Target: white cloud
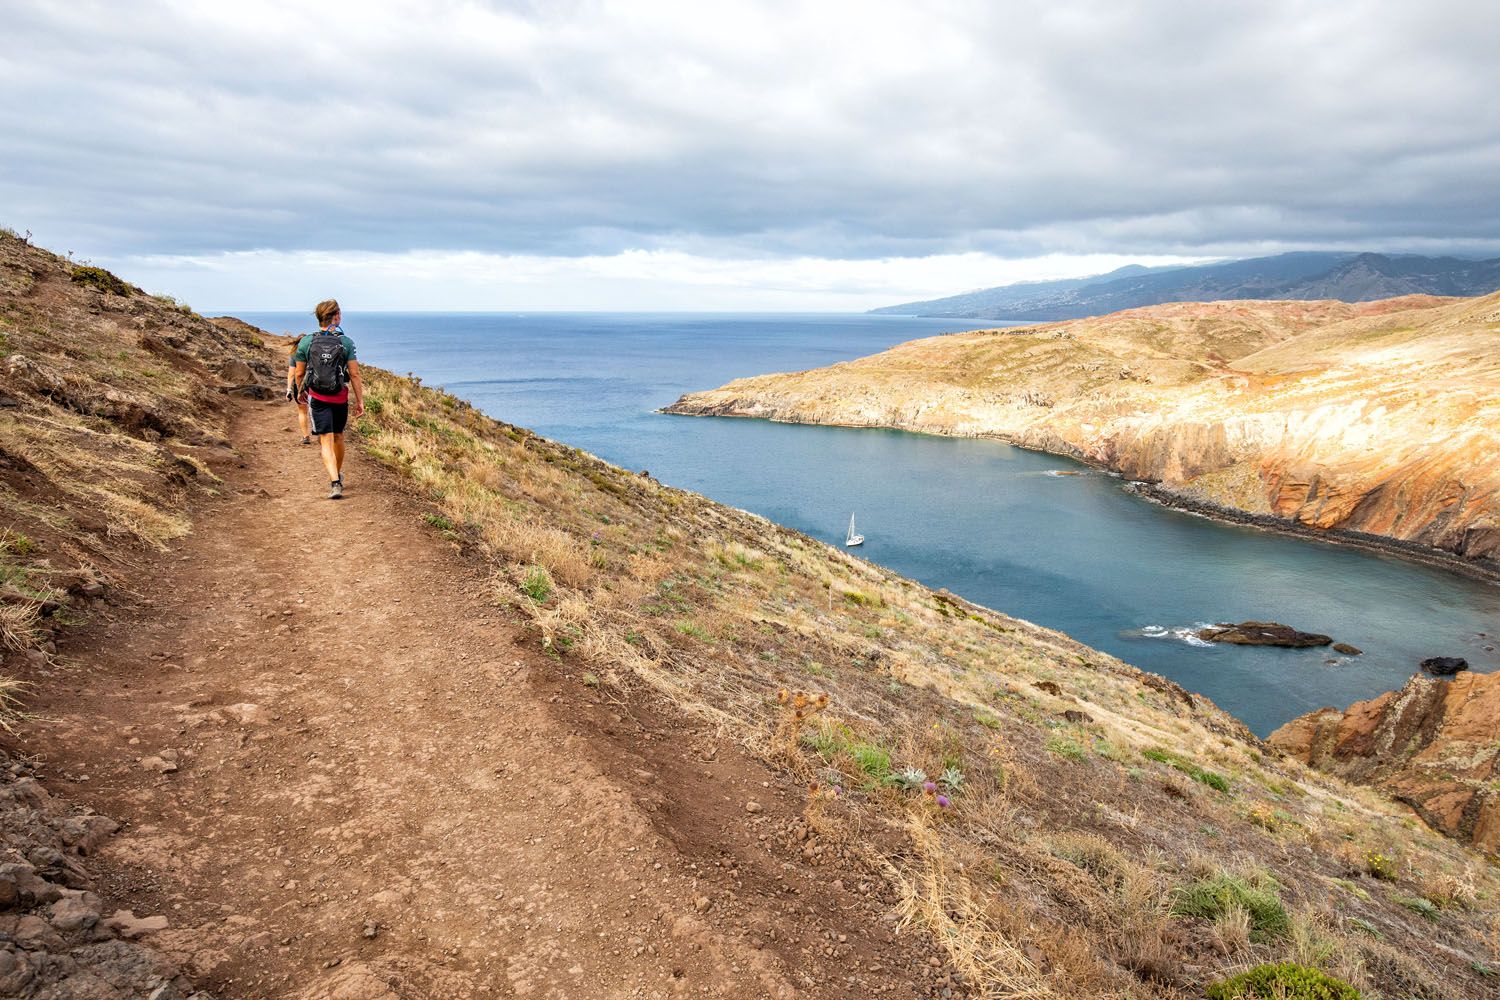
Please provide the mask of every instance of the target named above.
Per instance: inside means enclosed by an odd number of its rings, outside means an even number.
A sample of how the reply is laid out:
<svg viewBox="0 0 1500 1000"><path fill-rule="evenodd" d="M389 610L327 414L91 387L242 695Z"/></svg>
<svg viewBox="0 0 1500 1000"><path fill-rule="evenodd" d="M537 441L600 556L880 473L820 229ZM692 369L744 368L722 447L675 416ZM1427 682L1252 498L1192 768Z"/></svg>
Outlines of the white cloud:
<svg viewBox="0 0 1500 1000"><path fill-rule="evenodd" d="M511 256L613 258L634 250L722 260L947 260L971 253L1022 259L1081 254L1212 256L1288 248L1464 246L1500 253L1500 66L1491 49L1500 32L1500 6L1455 0L1400 5L1372 0L1273 0L1251 4L1186 4L1172 0L933 0L806 0L472 2L389 0L204 4L182 0L9 0L0 59L0 223L34 230L43 243L96 256L199 255L230 251L473 251ZM856 285L879 267L849 270Z"/></svg>
<svg viewBox="0 0 1500 1000"><path fill-rule="evenodd" d="M743 259L701 257L676 251L636 250L610 255L572 257L431 251L396 253L251 251L189 256L148 256L100 261L150 291L167 292L209 311L300 309L326 297L337 297L352 310L440 309L464 311L609 310L858 310L1000 283L1083 276L1107 271L1127 263L1166 264L1191 263L1199 259L1175 256L1055 255L1026 259L1010 259L975 253L910 258L836 259L802 257Z"/></svg>

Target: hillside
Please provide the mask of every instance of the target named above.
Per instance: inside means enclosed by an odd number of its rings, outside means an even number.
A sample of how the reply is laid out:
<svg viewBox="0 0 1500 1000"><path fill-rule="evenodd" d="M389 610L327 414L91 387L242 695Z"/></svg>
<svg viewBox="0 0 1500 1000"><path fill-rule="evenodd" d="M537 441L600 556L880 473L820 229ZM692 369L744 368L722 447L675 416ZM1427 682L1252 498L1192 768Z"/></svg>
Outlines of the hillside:
<svg viewBox="0 0 1500 1000"><path fill-rule="evenodd" d="M1273 256L1186 267L1147 268L1129 267L1089 278L1007 285L939 299L879 308L874 313L1010 321L1054 321L1102 315L1127 309L1172 302L1252 299L1307 301L1325 299L1360 302L1417 294L1452 296L1483 295L1500 289L1500 259L1481 260L1367 253L1296 252Z"/></svg>
<svg viewBox="0 0 1500 1000"><path fill-rule="evenodd" d="M374 367L342 506L323 502L313 450L296 447L288 407L213 371L214 355L274 374L286 347L229 321L219 327L127 288L111 295L76 285L66 261L0 236L5 346L0 438L12 467L2 505L10 576L32 581L88 562L109 579L66 606L33 585L10 594L5 671L31 685L4 749L39 763L11 770L1 807L8 854L0 983L21 997L81 993L89 961L113 977L91 995L331 998L565 996L1190 998L1220 979L1283 960L1323 970L1376 997L1496 997L1498 873L1484 855L1427 829L1402 805L1275 755L1212 703L1057 634L916 584L799 534L481 415L461 400ZM101 498L130 492L136 533ZM178 456L198 471L174 487ZM96 392L52 393L70 378ZM113 390L116 410L90 409Z"/></svg>
<svg viewBox="0 0 1500 1000"><path fill-rule="evenodd" d="M1324 535L1366 536L1451 555L1478 572L1500 571L1500 295L1460 301L1413 297L1362 304L1269 302L1175 304L1017 330L962 333L909 342L877 355L813 371L741 379L713 391L688 394L667 410L672 413L756 417L795 422L891 427L930 433L999 438L1025 447L1077 457L1154 486L1153 494L1177 503Z"/></svg>

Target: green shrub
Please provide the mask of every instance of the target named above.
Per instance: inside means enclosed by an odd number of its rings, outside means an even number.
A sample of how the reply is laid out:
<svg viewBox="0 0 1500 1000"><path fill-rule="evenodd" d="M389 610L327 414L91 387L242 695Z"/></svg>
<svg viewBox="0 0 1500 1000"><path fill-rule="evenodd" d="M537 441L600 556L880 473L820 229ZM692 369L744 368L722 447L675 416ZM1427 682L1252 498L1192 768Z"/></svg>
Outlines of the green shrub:
<svg viewBox="0 0 1500 1000"><path fill-rule="evenodd" d="M1394 901L1400 905L1414 912L1431 921L1437 921L1440 915L1438 906L1426 898L1405 896L1395 896Z"/></svg>
<svg viewBox="0 0 1500 1000"><path fill-rule="evenodd" d="M892 764L890 754L886 749L872 744L860 743L849 746L849 752L858 767L874 782L883 782L890 778L892 771Z"/></svg>
<svg viewBox="0 0 1500 1000"><path fill-rule="evenodd" d="M1221 792L1228 793L1230 789L1229 781L1218 773L1202 768L1189 758L1158 748L1149 748L1141 752L1143 756L1154 761L1165 763L1195 780Z"/></svg>
<svg viewBox="0 0 1500 1000"><path fill-rule="evenodd" d="M711 637L708 632L700 626L690 621L687 621L677 624L677 631L681 634L692 637L704 642L711 642Z"/></svg>
<svg viewBox="0 0 1500 1000"><path fill-rule="evenodd" d="M1372 850L1365 855L1365 863L1366 871L1374 878L1385 881L1394 881L1397 876L1396 863L1389 857L1383 854Z"/></svg>
<svg viewBox="0 0 1500 1000"><path fill-rule="evenodd" d="M539 603L545 602L552 593L555 586L549 572L543 566L532 566L527 571L521 582L521 590L533 600Z"/></svg>
<svg viewBox="0 0 1500 1000"><path fill-rule="evenodd" d="M1312 967L1288 963L1258 965L1244 973L1222 980L1207 987L1206 994L1208 1000L1361 1000L1360 992L1345 982L1333 978Z"/></svg>
<svg viewBox="0 0 1500 1000"><path fill-rule="evenodd" d="M1109 741L1101 739L1096 741L1093 747L1094 752L1100 757L1117 762L1123 762L1125 758L1123 750Z"/></svg>
<svg viewBox="0 0 1500 1000"><path fill-rule="evenodd" d="M427 523L440 530L450 532L455 531L455 525L450 519L443 515L439 514L425 514L424 519Z"/></svg>
<svg viewBox="0 0 1500 1000"><path fill-rule="evenodd" d="M1085 751L1079 743L1071 738L1053 735L1046 740L1046 749L1051 752L1070 760L1079 761L1083 760L1085 756Z"/></svg>
<svg viewBox="0 0 1500 1000"><path fill-rule="evenodd" d="M1286 936L1289 929L1289 918L1278 893L1280 886L1269 876L1257 875L1248 879L1222 873L1176 889L1171 907L1172 915L1214 920L1235 904L1250 913L1252 940Z"/></svg>
<svg viewBox="0 0 1500 1000"><path fill-rule="evenodd" d="M132 286L105 269L93 266L79 266L74 268L71 277L73 283L90 286L109 294L128 296L132 290Z"/></svg>

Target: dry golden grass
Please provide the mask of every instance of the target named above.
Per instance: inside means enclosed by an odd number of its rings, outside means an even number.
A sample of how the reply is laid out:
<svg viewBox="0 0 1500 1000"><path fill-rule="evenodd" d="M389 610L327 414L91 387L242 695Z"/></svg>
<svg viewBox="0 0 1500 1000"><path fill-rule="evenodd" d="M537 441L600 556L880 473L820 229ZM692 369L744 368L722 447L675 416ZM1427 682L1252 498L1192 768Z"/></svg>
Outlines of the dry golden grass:
<svg viewBox="0 0 1500 1000"><path fill-rule="evenodd" d="M1202 984L1248 964L1298 955L1388 992L1419 966L1460 988L1480 982L1477 974L1439 963L1425 919L1393 901L1392 891L1415 892L1416 873L1473 873L1473 906L1443 909L1447 941L1486 961L1500 880L1456 844L1409 825L1402 810L1372 793L1275 759L1236 721L1206 703L1063 636L929 590L803 536L604 464L591 456L484 418L462 403L372 370L368 397L377 402L358 428L370 451L409 476L474 553L495 565L496 597L533 621L539 646L610 684L641 684L714 725L812 788L804 814L811 830L861 856L899 893L903 920L945 944L954 966L982 996L1111 998L1201 995ZM1195 880L1233 876L1268 887L1296 917L1287 931L1262 940L1234 907L1207 919L1174 915L1173 900ZM1351 866L1371 851L1400 853L1399 881L1389 889ZM918 770L931 782L949 774L947 809L915 787ZM1363 899L1329 882L1352 877L1371 887ZM870 834L892 828L904 831L897 850ZM1377 921L1384 938L1372 938L1350 922ZM1094 720L1068 723L1061 714L1075 708Z"/></svg>
<svg viewBox="0 0 1500 1000"><path fill-rule="evenodd" d="M120 284L118 295L72 282L72 264L0 231L0 387L8 402L0 418L0 491L0 569L5 587L0 596L0 648L34 651L45 645L60 616L73 620L86 612L86 602L74 602L66 591L68 578L101 576L100 569L128 568L143 551L158 550L190 529L185 503L196 492L212 490L217 482L203 456L227 431L227 411L212 372L227 361L273 363L245 333L228 330ZM18 688L0 680L0 716L12 706ZM24 552L10 542L25 539Z"/></svg>
<svg viewBox="0 0 1500 1000"><path fill-rule="evenodd" d="M23 603L17 604L0 604L0 641L6 649L17 651L33 648L35 644L39 614L39 605L34 603Z"/></svg>

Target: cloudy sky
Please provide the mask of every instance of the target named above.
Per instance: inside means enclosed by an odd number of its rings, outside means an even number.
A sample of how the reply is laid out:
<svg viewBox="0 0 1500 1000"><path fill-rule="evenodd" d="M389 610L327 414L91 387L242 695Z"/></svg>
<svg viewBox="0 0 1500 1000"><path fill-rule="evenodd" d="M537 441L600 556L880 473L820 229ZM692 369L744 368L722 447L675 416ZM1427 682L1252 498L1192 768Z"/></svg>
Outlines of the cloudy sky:
<svg viewBox="0 0 1500 1000"><path fill-rule="evenodd" d="M547 308L856 309L1017 280L1094 273L1130 261L1157 263L1315 247L1500 253L1500 6L1486 0L1179 2L1145 0L696 2L196 2L5 0L0 67L0 223L204 308L298 308L329 293L365 308L543 309Z"/></svg>

